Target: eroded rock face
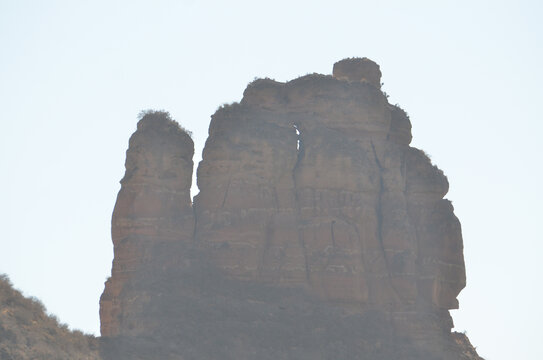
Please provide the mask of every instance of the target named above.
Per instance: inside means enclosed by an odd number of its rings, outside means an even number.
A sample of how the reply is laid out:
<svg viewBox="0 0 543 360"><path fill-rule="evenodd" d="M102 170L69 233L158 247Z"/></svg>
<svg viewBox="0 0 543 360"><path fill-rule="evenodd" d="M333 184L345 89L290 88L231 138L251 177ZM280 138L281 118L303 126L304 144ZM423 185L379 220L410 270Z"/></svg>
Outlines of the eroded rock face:
<svg viewBox="0 0 543 360"><path fill-rule="evenodd" d="M197 221L196 239L206 247L215 264L230 275L241 279L305 286L324 300L348 303L355 306L384 307L403 311L416 308L418 304L438 309L457 308L456 296L465 283L461 232L450 203L442 198L449 188L446 178L421 151L410 147L410 121L402 110L389 104L379 88L364 79L374 77L379 84L378 65L367 60L345 60L335 65L339 78L311 74L284 84L261 79L248 86L241 103L220 109L212 118L209 137L198 172L198 184L201 191L195 200Z"/></svg>
<svg viewBox="0 0 543 360"><path fill-rule="evenodd" d="M137 130L130 139L125 165L126 171L112 217L112 238L114 246L114 257L111 277L107 281L100 302L101 332L103 336L132 334L144 331L146 325L142 324L143 306L148 300L148 294L133 291L127 284L140 280L151 284L162 281L164 273L180 266L180 246L192 241L194 221L190 195L192 175L194 147L191 137L168 117L167 113L156 112L145 115L139 122Z"/></svg>
<svg viewBox="0 0 543 360"><path fill-rule="evenodd" d="M336 78L349 81L364 81L368 82L374 86L380 88L381 86L381 73L379 65L367 58L348 58L340 61L334 64L333 71L333 76Z"/></svg>
<svg viewBox="0 0 543 360"><path fill-rule="evenodd" d="M403 110L390 104L380 89L380 67L369 59L346 59L334 64L333 76L313 74L283 84L269 79L256 80L247 87L242 102L222 107L213 115L197 178L199 192L191 209L189 194L193 145L189 137L168 121L156 116L143 118L132 138L127 155L127 170L113 216L114 266L101 302L102 334L110 338L123 336L125 347L117 346L116 358L133 357L139 345L148 350L157 344L176 343L166 355L175 358L196 354L194 358L277 359L387 359L473 359L460 354L466 342L453 338L448 310L458 308L457 295L466 284L461 229L450 202L442 198L448 191L447 179L422 151L411 147L411 122ZM196 336L200 332L212 337L204 341ZM142 346L142 336L155 341Z"/></svg>

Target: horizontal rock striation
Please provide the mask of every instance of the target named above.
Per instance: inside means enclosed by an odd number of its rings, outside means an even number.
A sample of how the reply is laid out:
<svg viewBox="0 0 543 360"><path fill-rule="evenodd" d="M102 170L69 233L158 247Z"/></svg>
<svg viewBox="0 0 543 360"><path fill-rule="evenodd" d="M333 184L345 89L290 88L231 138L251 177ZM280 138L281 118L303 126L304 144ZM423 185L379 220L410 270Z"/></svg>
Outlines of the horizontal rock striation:
<svg viewBox="0 0 543 360"><path fill-rule="evenodd" d="M357 306L382 307L404 311L421 306L434 309L457 308L456 296L465 284L464 267L460 227L449 201L442 199L448 189L447 179L421 151L410 147L410 121L402 110L389 104L378 86L380 79L379 67L371 61L351 59L337 63L334 69L338 76L309 75L284 84L268 80L258 80L249 85L240 104L224 107L213 116L209 135L198 171L198 184L201 191L195 199L197 240L206 247L215 265L236 278L290 285L302 284L325 300L347 303Z"/></svg>
<svg viewBox="0 0 543 360"><path fill-rule="evenodd" d="M180 253L183 245L192 241L194 221L190 193L192 177L194 147L191 137L163 112L147 113L139 122L137 130L130 139L125 165L126 170L117 199L112 218L112 238L114 246L114 257L111 277L107 280L104 292L100 300L101 333L106 336L138 333L145 330L148 325L142 323L146 313L143 308L149 301L149 295L133 290L131 283L135 281L145 281L147 285L161 282L165 273L179 267ZM153 323L154 319L144 319L148 324Z"/></svg>
<svg viewBox="0 0 543 360"><path fill-rule="evenodd" d="M162 358L233 359L478 359L466 338L451 333L452 323L448 310L458 308L457 295L466 284L461 229L450 202L443 198L449 189L446 177L421 150L410 147L412 125L405 111L389 103L381 89L379 65L365 58L342 60L334 65L333 76L312 74L284 83L262 78L249 84L240 103L222 106L212 117L207 140L196 176L200 191L191 207L189 191L191 185L193 144L189 136L162 113L150 113L141 120L127 150L126 173L113 215L112 230L115 253L112 273L101 300L102 333L112 358L136 358L161 346Z"/></svg>

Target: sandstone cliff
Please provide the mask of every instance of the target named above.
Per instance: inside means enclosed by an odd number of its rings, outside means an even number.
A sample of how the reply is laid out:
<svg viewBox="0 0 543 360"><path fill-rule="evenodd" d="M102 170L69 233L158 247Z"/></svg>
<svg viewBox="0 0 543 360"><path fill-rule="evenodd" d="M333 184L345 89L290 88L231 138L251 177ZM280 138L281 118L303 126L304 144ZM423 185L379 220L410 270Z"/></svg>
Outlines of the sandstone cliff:
<svg viewBox="0 0 543 360"><path fill-rule="evenodd" d="M240 103L224 106L213 115L197 178L200 191L191 205L189 190L191 185L193 145L191 138L163 113L148 113L139 123L127 150L126 172L113 214L112 233L115 252L112 273L100 302L104 357L110 358L259 359L479 359L465 336L451 333L452 323L448 310L458 308L457 295L466 284L461 229L450 202L443 197L449 189L446 177L421 150L410 147L412 125L404 110L390 104L380 88L380 66L367 59L346 59L334 64L333 76L312 74L284 83L266 79L256 80L248 86Z"/></svg>
<svg viewBox="0 0 543 360"><path fill-rule="evenodd" d="M26 298L18 291L13 288L9 280L4 275L0 275L0 360L33 360L37 359L60 360L94 360L100 359L99 352L99 340L93 337L85 335L78 331L71 332L65 325L59 324L55 317L47 315L43 306L38 300Z"/></svg>
<svg viewBox="0 0 543 360"><path fill-rule="evenodd" d="M149 287L156 281L161 281L161 275L170 269L177 267L183 244L191 241L193 236L194 219L190 195L192 176L194 145L189 135L170 119L166 113L155 112L145 115L138 124L138 129L130 139L126 160L126 173L121 181L122 187L118 195L112 219L112 237L114 245L114 258L111 277L107 282L100 301L101 333L105 336L122 334L139 329L144 321L147 325L156 321L142 308L146 301L146 292L133 291L126 285L133 281L144 281L149 278Z"/></svg>

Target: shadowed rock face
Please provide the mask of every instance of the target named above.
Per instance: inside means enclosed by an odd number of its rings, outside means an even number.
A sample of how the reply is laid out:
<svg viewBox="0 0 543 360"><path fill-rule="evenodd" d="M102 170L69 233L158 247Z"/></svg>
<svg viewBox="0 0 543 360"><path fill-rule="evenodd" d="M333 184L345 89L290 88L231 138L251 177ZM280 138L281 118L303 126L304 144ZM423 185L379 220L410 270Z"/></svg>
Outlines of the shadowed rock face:
<svg viewBox="0 0 543 360"><path fill-rule="evenodd" d="M334 64L334 76L309 75L284 83L260 79L248 85L241 102L222 107L213 115L197 178L200 191L191 207L189 192L192 169L193 142L165 113L148 114L140 122L127 151L126 173L113 215L112 230L115 253L112 273L100 303L105 358L132 358L161 351L161 358L230 359L478 359L466 338L450 332L452 325L448 310L458 308L457 295L466 284L461 229L450 202L443 199L448 190L448 180L421 150L410 147L411 123L404 110L390 104L380 89L380 67L369 59L347 59Z"/></svg>

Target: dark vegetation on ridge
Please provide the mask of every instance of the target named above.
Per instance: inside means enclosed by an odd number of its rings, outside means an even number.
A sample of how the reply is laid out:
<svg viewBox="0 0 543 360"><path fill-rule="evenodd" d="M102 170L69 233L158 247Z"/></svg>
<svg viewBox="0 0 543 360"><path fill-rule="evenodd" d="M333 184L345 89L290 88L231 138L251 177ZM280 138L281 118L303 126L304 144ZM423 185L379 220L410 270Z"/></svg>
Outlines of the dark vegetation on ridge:
<svg viewBox="0 0 543 360"><path fill-rule="evenodd" d="M37 298L26 298L18 290L14 289L7 275L0 275L0 360L36 360L40 359L47 360L98 359L99 340L93 336L84 334L78 330L70 331L67 325L59 323L58 319L52 315L47 315L44 305Z"/></svg>

